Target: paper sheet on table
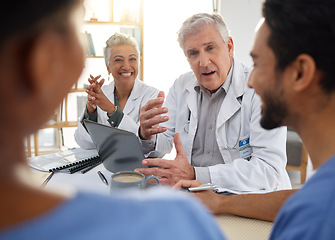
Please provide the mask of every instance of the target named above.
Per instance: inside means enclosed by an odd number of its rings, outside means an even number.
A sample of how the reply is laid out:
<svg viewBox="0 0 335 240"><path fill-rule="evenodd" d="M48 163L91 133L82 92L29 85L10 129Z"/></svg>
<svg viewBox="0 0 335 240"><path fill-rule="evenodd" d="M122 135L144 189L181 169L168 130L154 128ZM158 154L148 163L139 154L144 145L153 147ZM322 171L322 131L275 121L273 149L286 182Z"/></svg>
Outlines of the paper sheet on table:
<svg viewBox="0 0 335 240"><path fill-rule="evenodd" d="M215 189L215 192L219 193L223 193L225 192L235 194L251 194L249 193L257 194L261 194L265 193L272 192L271 190L266 190L250 191L238 191L226 188L225 188L220 187Z"/></svg>

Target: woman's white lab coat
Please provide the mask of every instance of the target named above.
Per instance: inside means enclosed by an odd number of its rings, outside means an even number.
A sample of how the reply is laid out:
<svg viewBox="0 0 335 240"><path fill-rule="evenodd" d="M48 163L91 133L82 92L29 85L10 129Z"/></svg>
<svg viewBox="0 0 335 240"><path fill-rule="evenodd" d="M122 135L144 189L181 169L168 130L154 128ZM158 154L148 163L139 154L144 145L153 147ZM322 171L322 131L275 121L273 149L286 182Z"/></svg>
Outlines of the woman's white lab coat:
<svg viewBox="0 0 335 240"><path fill-rule="evenodd" d="M138 136L139 120L140 108L144 105L151 99L156 98L159 91L155 88L147 85L141 81L135 78L134 86L123 110L124 115L118 127L118 128L132 132ZM74 136L76 141L81 148L87 149L91 149L96 148L92 141L89 135L83 125L82 122L84 115L84 111L78 121L78 126L75 132ZM114 90L115 88L114 81L107 85L103 85L101 89L109 100L114 104ZM110 126L110 123L108 121L108 117L106 112L97 107L97 116L98 114L97 122L106 125Z"/></svg>
<svg viewBox="0 0 335 240"><path fill-rule="evenodd" d="M286 155L286 126L268 131L263 129L260 125L261 111L260 104L260 99L253 89L247 88L247 82L251 69L241 63L234 61L232 81L218 114L216 126L216 136L218 145L225 164L220 164L213 166L209 166L209 170L211 182L225 188L241 192L248 191L258 192L263 190L267 191L291 188L290 180L285 169L287 160ZM198 124L198 98L197 93L194 88L198 83L193 71L180 76L171 88L164 104L168 109L169 121L164 124L168 129L165 133L157 135L156 150L160 156L170 152L172 147L174 134L180 132L181 140L188 159L191 163L191 156L194 139ZM240 157L239 144L239 140L248 139L249 137L250 142L251 158L247 159Z"/></svg>

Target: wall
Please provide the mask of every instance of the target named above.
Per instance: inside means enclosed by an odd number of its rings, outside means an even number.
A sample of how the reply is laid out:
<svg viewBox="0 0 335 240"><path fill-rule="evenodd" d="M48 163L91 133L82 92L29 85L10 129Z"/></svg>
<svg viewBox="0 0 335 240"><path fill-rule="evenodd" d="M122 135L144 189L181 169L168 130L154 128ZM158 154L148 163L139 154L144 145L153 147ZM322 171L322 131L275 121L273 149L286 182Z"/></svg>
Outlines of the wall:
<svg viewBox="0 0 335 240"><path fill-rule="evenodd" d="M164 91L166 95L169 89L177 77L186 72L191 70L187 61L177 41L177 32L184 21L193 14L202 12L211 13L212 11L212 0L170 0L166 1L148 0L144 0L144 78L144 82L157 88Z"/></svg>
<svg viewBox="0 0 335 240"><path fill-rule="evenodd" d="M220 5L220 9L219 11L221 15L225 20L229 29L234 42L235 50L235 58L241 61L250 66L252 66L252 60L249 55L253 41L254 31L257 24L262 17L261 12L263 0L221 0Z"/></svg>

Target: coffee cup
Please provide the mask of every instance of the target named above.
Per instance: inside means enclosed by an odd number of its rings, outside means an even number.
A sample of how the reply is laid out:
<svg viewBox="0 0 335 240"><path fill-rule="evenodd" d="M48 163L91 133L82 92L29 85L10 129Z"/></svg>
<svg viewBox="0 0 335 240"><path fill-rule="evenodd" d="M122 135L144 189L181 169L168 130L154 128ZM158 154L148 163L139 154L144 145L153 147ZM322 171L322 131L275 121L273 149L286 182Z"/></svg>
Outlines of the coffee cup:
<svg viewBox="0 0 335 240"><path fill-rule="evenodd" d="M156 185L159 185L159 180L156 176L150 175L152 176L146 176L143 174L138 172L132 171L121 171L123 172L118 172L113 174L111 177L111 190L119 190L132 188L145 189L148 185L148 181L152 179L156 180Z"/></svg>

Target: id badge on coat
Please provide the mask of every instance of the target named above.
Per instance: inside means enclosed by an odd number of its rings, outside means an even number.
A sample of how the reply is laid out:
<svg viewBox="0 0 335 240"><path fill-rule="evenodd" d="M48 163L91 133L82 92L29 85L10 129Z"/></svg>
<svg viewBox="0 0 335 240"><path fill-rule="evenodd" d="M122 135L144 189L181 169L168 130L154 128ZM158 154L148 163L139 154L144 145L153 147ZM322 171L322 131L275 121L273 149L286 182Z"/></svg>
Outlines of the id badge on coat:
<svg viewBox="0 0 335 240"><path fill-rule="evenodd" d="M249 137L239 140L239 153L241 158L244 158L248 160L250 159L252 152L252 150L250 144L250 137Z"/></svg>

